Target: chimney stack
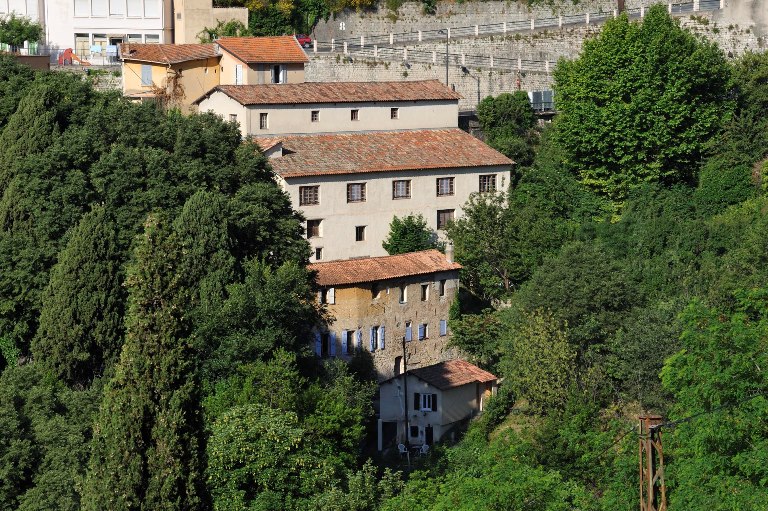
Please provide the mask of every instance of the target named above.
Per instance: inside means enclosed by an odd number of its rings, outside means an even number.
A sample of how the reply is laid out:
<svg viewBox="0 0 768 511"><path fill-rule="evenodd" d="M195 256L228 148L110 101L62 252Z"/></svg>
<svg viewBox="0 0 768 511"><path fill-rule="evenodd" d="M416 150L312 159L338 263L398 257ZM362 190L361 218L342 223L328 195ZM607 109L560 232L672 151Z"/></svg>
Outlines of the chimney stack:
<svg viewBox="0 0 768 511"><path fill-rule="evenodd" d="M453 263L454 261L454 249L453 244L451 241L447 241L445 249L445 254L446 258L449 263Z"/></svg>

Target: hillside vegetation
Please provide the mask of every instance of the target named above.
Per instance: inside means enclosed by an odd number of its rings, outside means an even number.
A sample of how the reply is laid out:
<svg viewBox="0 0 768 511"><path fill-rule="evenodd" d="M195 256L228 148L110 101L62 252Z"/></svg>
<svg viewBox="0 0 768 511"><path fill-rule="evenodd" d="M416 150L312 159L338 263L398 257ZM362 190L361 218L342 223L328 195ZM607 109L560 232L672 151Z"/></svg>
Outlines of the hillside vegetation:
<svg viewBox="0 0 768 511"><path fill-rule="evenodd" d="M455 445L437 446L414 470L386 456L369 461L374 383L371 359L361 353L349 364L318 364L308 349L312 326L331 319L316 303L313 276L304 268L309 252L300 217L274 182L267 160L250 141L242 142L237 126L206 114L187 117L98 92L71 74L35 73L0 55L0 510L499 510L633 510L637 508L637 415L662 413L669 510L763 510L768 499L768 200L768 54L750 54L730 64L717 48L685 34L660 6L649 10L641 26L620 16L584 48L582 59L557 65L555 94L561 112L549 127L535 128L519 97L489 99L483 120L492 145L528 159L502 191L473 196L462 218L447 229L463 269L461 299L452 309L453 340L474 362L504 378L498 394Z"/></svg>

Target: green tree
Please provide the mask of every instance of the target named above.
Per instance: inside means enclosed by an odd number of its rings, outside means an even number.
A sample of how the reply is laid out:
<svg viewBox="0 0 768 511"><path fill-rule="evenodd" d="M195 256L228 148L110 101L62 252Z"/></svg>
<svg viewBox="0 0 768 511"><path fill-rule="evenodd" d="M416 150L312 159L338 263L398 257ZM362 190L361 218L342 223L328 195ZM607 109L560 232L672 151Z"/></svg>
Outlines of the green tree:
<svg viewBox="0 0 768 511"><path fill-rule="evenodd" d="M247 26L238 20L231 20L227 21L217 20L216 26L211 28L205 26L197 35L199 42L205 44L212 43L217 39L221 37L241 37L252 36Z"/></svg>
<svg viewBox="0 0 768 511"><path fill-rule="evenodd" d="M432 249L444 249L444 244L438 241L436 232L427 227L427 223L422 214L415 215L411 214L401 218L394 216L390 224L390 228L388 236L382 243L382 245L389 255L393 255Z"/></svg>
<svg viewBox="0 0 768 511"><path fill-rule="evenodd" d="M768 501L768 465L764 462L768 454L768 401L765 392L768 382L764 368L768 362L768 290L763 288L738 294L735 307L728 309L709 308L699 301L693 301L682 317L684 329L681 339L683 349L667 361L662 372L662 380L666 389L674 394L676 402L670 414L670 420L685 419L667 437L673 458L666 471L671 489L670 506L682 509L714 509L719 510L758 509Z"/></svg>
<svg viewBox="0 0 768 511"><path fill-rule="evenodd" d="M529 165L533 160L534 155L533 146L538 138L535 129L536 123L536 118L528 97L526 91L517 91L513 93L503 93L496 97L488 96L478 104L477 113L481 128L489 145L501 152L521 166Z"/></svg>
<svg viewBox="0 0 768 511"><path fill-rule="evenodd" d="M33 22L28 18L12 13L0 18L0 43L4 43L10 46L13 52L19 47L23 46L24 42L36 43L43 37L43 28L39 23Z"/></svg>
<svg viewBox="0 0 768 511"><path fill-rule="evenodd" d="M683 30L661 4L648 10L642 23L631 23L625 14L607 22L599 36L586 42L580 57L573 61L561 61L555 71L555 95L559 113L557 124L558 139L570 155L571 164L584 183L615 201L622 201L631 189L645 182L692 183L707 141L719 132L733 108L728 96L731 86L731 70L721 51L712 43L706 42Z"/></svg>
<svg viewBox="0 0 768 511"><path fill-rule="evenodd" d="M69 232L67 246L60 252L58 264L52 269L49 285L43 294L39 328L32 344L32 354L40 365L53 371L56 376L71 385L87 385L115 363L122 341L123 330L122 319L123 306L122 275L122 255L117 246L117 239L114 225L103 207L98 207L81 218L80 223Z"/></svg>
<svg viewBox="0 0 768 511"><path fill-rule="evenodd" d="M144 509L206 509L206 495L203 479L203 452L201 415L197 374L197 352L189 335L192 328L186 314L194 304L195 287L180 270L185 268L182 245L171 231L153 216L146 223L146 233L136 250L135 261L128 271L129 309L126 320L127 334L115 375L105 388L104 397L94 431L93 449L83 495L84 509L110 509L121 510Z"/></svg>

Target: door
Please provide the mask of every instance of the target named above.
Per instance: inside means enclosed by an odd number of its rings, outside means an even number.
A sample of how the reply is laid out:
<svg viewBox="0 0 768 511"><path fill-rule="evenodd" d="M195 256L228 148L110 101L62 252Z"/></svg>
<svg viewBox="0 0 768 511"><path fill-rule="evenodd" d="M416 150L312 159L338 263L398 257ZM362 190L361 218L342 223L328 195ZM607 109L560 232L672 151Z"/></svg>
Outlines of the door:
<svg viewBox="0 0 768 511"><path fill-rule="evenodd" d="M433 431L433 427L429 423L425 428L425 443L430 446L433 445L433 435L434 435Z"/></svg>

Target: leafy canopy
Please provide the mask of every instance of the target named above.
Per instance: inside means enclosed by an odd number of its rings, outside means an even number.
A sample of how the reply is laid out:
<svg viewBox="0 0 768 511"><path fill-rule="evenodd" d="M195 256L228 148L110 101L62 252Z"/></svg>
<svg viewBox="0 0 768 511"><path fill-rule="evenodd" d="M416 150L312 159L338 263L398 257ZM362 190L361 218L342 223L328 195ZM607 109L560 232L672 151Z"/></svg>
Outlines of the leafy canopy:
<svg viewBox="0 0 768 511"><path fill-rule="evenodd" d="M432 249L443 249L443 244L438 241L436 232L428 228L425 218L420 214L417 215L411 214L401 218L394 216L390 225L390 230L388 236L382 243L382 245L389 255L393 255Z"/></svg>

